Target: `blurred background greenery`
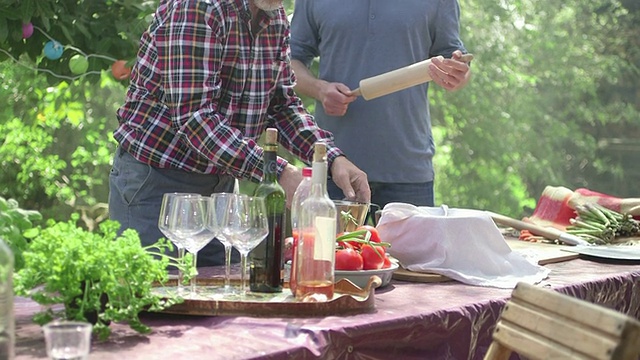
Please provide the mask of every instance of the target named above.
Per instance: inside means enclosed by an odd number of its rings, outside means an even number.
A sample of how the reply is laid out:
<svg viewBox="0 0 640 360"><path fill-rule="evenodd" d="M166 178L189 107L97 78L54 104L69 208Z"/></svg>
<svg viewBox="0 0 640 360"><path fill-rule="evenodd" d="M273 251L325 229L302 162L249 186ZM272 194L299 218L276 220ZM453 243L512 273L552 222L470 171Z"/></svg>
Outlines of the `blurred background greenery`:
<svg viewBox="0 0 640 360"><path fill-rule="evenodd" d="M553 0L460 0L462 15L461 35L468 50L475 55L472 80L466 88L453 94L431 87L432 114L437 147L436 164L436 202L455 207L487 209L514 217L528 216L545 186L583 187L622 197L639 197L640 107L640 2L634 0L557 1ZM18 200L23 208L39 210L45 217L66 220L71 212L81 212L85 225L91 228L107 217L108 175L115 143L111 135L116 126L115 112L124 100L127 82L114 79L110 69L115 59L134 60L139 38L155 8L157 1L123 0L3 0L0 5L0 196ZM76 78L67 65L71 57L79 53L90 54L88 74ZM59 61L42 57L43 45L53 38L66 47ZM36 27L32 37L22 39L22 24L31 22ZM293 9L293 0L284 1L289 14ZM315 103L304 99L311 112ZM381 56L393 56L382 49ZM362 142L376 139L353 139Z"/></svg>

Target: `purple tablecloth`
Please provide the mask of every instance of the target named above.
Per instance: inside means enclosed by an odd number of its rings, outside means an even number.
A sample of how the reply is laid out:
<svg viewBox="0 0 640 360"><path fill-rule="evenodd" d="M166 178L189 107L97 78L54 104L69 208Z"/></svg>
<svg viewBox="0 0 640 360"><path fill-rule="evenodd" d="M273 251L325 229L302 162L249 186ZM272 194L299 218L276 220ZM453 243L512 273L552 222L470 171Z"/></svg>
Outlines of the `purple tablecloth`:
<svg viewBox="0 0 640 360"><path fill-rule="evenodd" d="M455 282L437 283L408 283L394 280L389 286L376 291L376 310L371 313L348 316L331 316L319 318L272 318L187 316L163 314L144 314L141 320L153 328L152 334L141 335L128 328L127 324L111 324L113 333L106 342L93 341L90 359L155 359L298 359L481 359L486 351L491 340L491 331L511 290L470 286ZM603 263L581 259L546 265L552 271L543 285L588 301L610 307L640 319L640 263ZM31 315L40 309L38 305L26 299L18 298L16 304L17 359L46 359L41 328L31 322Z"/></svg>

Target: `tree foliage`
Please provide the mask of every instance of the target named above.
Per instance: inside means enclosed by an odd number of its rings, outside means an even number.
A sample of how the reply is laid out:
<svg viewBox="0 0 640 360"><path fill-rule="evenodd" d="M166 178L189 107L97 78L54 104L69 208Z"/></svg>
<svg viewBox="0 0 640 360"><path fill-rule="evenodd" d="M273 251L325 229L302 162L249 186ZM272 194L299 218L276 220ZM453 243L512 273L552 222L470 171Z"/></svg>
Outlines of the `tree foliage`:
<svg viewBox="0 0 640 360"><path fill-rule="evenodd" d="M636 196L640 172L635 159L640 151L640 88L640 27L640 6L637 0L596 0L592 1L516 0L505 1L461 0L462 20L461 34L467 48L477 57L472 64L473 78L466 88L453 94L431 86L432 115L436 137L436 201L452 206L487 209L518 217L529 211L546 185L587 188L620 196ZM109 166L115 145L111 135L116 125L115 111L124 98L126 83L111 78L109 68L115 59L134 60L139 38L157 5L157 1L121 0L0 0L0 96L2 103L0 110L0 196L17 199L23 207L41 210L44 216L63 219L83 208L89 225L105 216ZM90 74L74 77L67 64L70 57L80 52L88 57ZM41 55L44 44L54 38L66 47L61 58L53 61ZM22 24L30 22L36 27L32 36L22 39ZM293 8L293 0L284 1L289 13ZM305 98L305 103L313 110L312 102Z"/></svg>
<svg viewBox="0 0 640 360"><path fill-rule="evenodd" d="M91 81L99 81L100 70L108 70L115 59L134 60L140 35L145 29L156 6L157 1L121 0L108 0L102 1L86 0L2 0L0 4L0 43L5 51L4 55L35 63L39 68L48 70L44 74L52 85L61 81L60 76L74 77L68 66L69 59L80 52L89 57L89 71L98 73L91 76ZM51 40L55 40L64 46L64 52L61 58L54 61L42 56L44 45ZM35 29L32 36L23 40L22 24L32 23Z"/></svg>
<svg viewBox="0 0 640 360"><path fill-rule="evenodd" d="M72 212L81 213L86 224L91 227L106 217L106 201L108 194L108 175L115 143L110 135L116 125L115 108L124 100L124 90L121 84L106 74L97 85L90 81L61 82L56 86L47 86L45 76L37 76L22 68L7 62L0 64L2 81L6 86L0 88L3 113L0 125L0 165L3 170L0 174L0 193L3 197L18 199L23 208L40 210L45 217L64 219Z"/></svg>
<svg viewBox="0 0 640 360"><path fill-rule="evenodd" d="M458 93L448 93L432 88L432 98L440 152L437 156L437 189L441 201L455 206L486 208L515 216L522 215L526 208L533 206L546 185L565 186L569 188L586 187L620 196L638 196L637 189L623 187L634 175L637 183L639 174L631 175L630 170L636 164L621 157L606 142L631 141L640 135L638 85L640 56L638 49L639 29L634 25L640 18L638 2L628 1L514 1L494 3L483 0L461 1L463 20L462 36L468 49L477 56L472 65L474 75L469 85ZM640 148L636 146L636 157Z"/></svg>

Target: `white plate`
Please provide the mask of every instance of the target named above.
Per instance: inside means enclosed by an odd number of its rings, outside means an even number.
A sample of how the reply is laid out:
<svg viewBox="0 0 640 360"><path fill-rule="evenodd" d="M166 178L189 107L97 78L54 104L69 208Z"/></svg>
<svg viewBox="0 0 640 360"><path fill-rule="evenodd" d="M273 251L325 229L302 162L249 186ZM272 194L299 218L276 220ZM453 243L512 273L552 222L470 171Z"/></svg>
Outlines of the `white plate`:
<svg viewBox="0 0 640 360"><path fill-rule="evenodd" d="M381 281L380 288L388 285L391 280L393 272L399 267L398 264L392 261L391 267L385 269L375 270L361 270L355 271L335 270L335 280L336 282L341 279L344 278L348 279L356 285L362 288L366 287L371 276L376 275L380 277Z"/></svg>
<svg viewBox="0 0 640 360"><path fill-rule="evenodd" d="M640 245L625 246L621 245L617 246L613 245L614 246L577 246L564 249L562 250L578 253L584 255L601 258L621 260L640 260Z"/></svg>

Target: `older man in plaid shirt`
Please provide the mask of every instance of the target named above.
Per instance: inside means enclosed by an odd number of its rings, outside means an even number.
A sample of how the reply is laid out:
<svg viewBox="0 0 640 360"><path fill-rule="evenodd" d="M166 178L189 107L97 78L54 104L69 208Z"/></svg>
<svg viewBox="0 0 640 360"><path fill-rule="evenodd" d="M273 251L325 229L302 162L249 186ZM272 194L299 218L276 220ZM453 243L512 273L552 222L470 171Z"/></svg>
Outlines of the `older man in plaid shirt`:
<svg viewBox="0 0 640 360"><path fill-rule="evenodd" d="M332 134L319 128L293 90L295 79L290 66L289 25L281 0L161 0L152 23L142 36L125 103L117 112L119 124L113 135L119 144L110 177L109 209L111 218L120 222L123 228L134 228L139 232L143 244L153 243L163 236L158 229L157 224L162 195L168 192L189 192L207 195L216 192L231 192L236 179L247 179L258 183L262 178L262 148L255 142L267 127L277 127L281 146L305 162L311 162L314 142L323 141L328 145L328 156L331 178L343 189L345 198L368 202L371 197L366 174L350 162L334 144ZM279 181L287 193L288 203L302 177L300 169L278 158ZM223 264L223 246L215 240L199 253L199 266Z"/></svg>

